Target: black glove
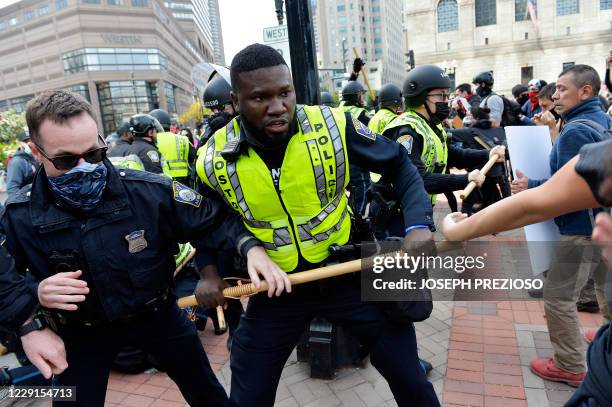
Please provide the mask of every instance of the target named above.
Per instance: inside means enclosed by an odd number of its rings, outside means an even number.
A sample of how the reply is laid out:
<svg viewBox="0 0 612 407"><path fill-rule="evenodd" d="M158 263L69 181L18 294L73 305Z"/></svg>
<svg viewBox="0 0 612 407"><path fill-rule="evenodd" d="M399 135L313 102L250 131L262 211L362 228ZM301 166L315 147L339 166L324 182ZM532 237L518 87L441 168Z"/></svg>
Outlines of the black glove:
<svg viewBox="0 0 612 407"><path fill-rule="evenodd" d="M360 58L355 58L353 64L353 72L356 73L360 72L363 66L365 66L365 62Z"/></svg>

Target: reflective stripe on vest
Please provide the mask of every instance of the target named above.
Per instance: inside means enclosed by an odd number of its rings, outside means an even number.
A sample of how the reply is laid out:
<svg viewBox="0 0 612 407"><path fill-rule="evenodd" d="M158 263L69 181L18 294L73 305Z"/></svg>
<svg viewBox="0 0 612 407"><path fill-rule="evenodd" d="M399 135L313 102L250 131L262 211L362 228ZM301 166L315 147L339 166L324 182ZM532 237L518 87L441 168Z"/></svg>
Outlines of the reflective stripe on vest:
<svg viewBox="0 0 612 407"><path fill-rule="evenodd" d="M144 165L141 160L136 154L131 154L126 156L120 157L115 156L111 157L108 157L109 161L116 167L126 168L144 171Z"/></svg>
<svg viewBox="0 0 612 407"><path fill-rule="evenodd" d="M368 126L373 133L382 134L386 126L393 120L398 116L388 109L382 108L373 116L369 122Z"/></svg>
<svg viewBox="0 0 612 407"><path fill-rule="evenodd" d="M342 107L344 111L349 113L354 117L359 120L359 116L366 110L364 108L356 106L342 106Z"/></svg>
<svg viewBox="0 0 612 407"><path fill-rule="evenodd" d="M395 118L384 130L385 132L389 129L400 127L407 125L411 126L415 131L423 137L423 149L421 153L421 159L424 163L426 171L431 173L435 171L436 167L436 163L443 165L441 174L446 172L446 168L448 156L448 151L446 141L447 135L440 123L437 127L445 139L442 141L439 137L422 117L412 110L408 110ZM429 195L433 204L436 200L436 195Z"/></svg>
<svg viewBox="0 0 612 407"><path fill-rule="evenodd" d="M189 152L189 141L187 137L169 132L164 132L157 135L157 146L165 161L165 166L167 167L169 175L173 178L183 178L188 176L189 172L188 160Z"/></svg>
<svg viewBox="0 0 612 407"><path fill-rule="evenodd" d="M278 193L275 187L269 169L251 147L234 162L228 162L219 154L225 144L237 138L240 130L239 122L235 119L208 140L205 153L200 156L197 166L198 174L203 181L217 191L242 217L246 226L264 245L269 255L283 270L290 272L296 268L300 253L308 262L317 263L327 258L331 244L346 244L350 234L350 220L345 190L349 179L344 132L347 124L342 110L321 106L305 106L297 105L296 113L300 131L291 138L287 147L280 174Z"/></svg>

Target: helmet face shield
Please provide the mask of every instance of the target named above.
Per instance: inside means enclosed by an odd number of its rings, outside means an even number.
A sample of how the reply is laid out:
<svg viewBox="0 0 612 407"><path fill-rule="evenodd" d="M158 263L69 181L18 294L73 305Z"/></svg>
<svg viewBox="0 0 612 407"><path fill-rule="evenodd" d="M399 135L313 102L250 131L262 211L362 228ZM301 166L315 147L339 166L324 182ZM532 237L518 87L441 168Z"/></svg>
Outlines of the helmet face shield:
<svg viewBox="0 0 612 407"><path fill-rule="evenodd" d="M160 122L156 119L154 119L154 127L158 133L163 133L165 131L163 127Z"/></svg>

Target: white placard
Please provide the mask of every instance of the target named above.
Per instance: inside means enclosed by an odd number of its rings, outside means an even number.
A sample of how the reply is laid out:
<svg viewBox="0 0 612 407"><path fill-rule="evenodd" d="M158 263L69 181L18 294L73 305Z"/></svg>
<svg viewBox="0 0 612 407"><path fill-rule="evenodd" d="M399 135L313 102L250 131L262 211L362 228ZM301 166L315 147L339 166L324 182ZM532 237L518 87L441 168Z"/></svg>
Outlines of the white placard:
<svg viewBox="0 0 612 407"><path fill-rule="evenodd" d="M513 171L515 178L517 169L531 179L542 179L550 177L549 157L552 147L548 126L511 126L505 128L506 135ZM527 242L554 242L559 240L560 234L556 225L552 219L541 223L529 225L524 227ZM549 269L554 250L553 244L537 244L528 246L533 275L537 275Z"/></svg>

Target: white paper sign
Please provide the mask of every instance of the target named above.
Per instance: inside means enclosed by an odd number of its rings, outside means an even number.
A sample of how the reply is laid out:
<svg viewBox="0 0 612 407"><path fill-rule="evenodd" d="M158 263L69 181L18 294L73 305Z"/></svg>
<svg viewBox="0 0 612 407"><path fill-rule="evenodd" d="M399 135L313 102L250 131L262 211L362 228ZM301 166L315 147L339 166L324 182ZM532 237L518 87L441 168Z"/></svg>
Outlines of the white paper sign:
<svg viewBox="0 0 612 407"><path fill-rule="evenodd" d="M548 126L511 126L505 128L506 135L513 171L515 178L517 169L530 179L542 179L550 177L549 157L552 147ZM553 220L542 222L524 227L527 242L554 242L559 240L560 234L556 225ZM554 251L554 245L546 245L542 244L528 245L533 274L537 275L549 269Z"/></svg>

